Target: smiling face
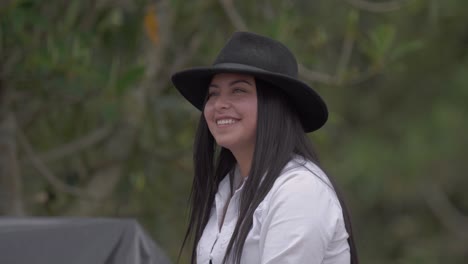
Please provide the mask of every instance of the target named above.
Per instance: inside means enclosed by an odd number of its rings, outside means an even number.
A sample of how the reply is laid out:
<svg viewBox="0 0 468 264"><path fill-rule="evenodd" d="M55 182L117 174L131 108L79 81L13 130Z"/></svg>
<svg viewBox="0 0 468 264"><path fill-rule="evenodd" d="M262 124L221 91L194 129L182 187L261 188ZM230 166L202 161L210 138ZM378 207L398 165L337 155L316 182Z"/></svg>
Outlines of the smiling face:
<svg viewBox="0 0 468 264"><path fill-rule="evenodd" d="M215 139L217 144L228 149L232 152L241 154L247 151L247 155L252 155L255 144L255 139L257 124L257 94L255 80L253 76L244 74L226 73L222 73L214 76L208 89L207 99L204 110L204 114L209 130Z"/></svg>

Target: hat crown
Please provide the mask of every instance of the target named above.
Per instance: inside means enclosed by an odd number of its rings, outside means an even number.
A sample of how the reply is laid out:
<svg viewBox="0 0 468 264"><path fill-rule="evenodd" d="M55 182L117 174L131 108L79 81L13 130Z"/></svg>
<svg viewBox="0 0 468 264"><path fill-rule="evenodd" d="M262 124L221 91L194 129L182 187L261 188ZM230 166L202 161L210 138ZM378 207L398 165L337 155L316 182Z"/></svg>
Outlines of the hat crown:
<svg viewBox="0 0 468 264"><path fill-rule="evenodd" d="M292 52L285 46L281 43L277 41L263 36L248 32L235 32L227 42L217 57L213 65L214 66L225 63L233 63L251 66L262 69L266 71L287 75L296 79L298 75L298 69L297 62Z"/></svg>

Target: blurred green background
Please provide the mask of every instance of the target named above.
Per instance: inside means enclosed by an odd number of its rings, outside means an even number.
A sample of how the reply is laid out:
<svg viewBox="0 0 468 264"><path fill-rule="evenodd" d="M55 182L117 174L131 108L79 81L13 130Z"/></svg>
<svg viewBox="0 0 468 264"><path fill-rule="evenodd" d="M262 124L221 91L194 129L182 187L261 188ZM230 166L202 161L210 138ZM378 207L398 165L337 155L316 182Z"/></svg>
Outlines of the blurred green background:
<svg viewBox="0 0 468 264"><path fill-rule="evenodd" d="M468 0L258 0L198 0L68 0L8 0L0 3L0 214L22 216L93 216L137 218L174 262L177 257L187 222L187 202L192 175L191 152L195 128L200 113L182 99L170 82L171 73L188 67L209 65L232 32L239 30L249 30L281 40L295 53L301 66L300 77L317 89L330 106L330 120L324 128L311 135L326 170L337 179L347 198L353 217L357 243L362 263L465 263L468 258L468 163L466 159L468 150ZM187 260L188 250L183 253L182 264Z"/></svg>

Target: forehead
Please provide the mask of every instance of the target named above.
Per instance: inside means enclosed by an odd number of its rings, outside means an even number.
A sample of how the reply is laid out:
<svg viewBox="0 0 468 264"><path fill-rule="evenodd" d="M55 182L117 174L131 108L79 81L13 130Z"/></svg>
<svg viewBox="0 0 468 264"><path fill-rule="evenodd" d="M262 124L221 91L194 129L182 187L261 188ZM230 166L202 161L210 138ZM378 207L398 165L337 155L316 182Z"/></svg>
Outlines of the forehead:
<svg viewBox="0 0 468 264"><path fill-rule="evenodd" d="M237 73L219 73L214 75L211 81L211 84L217 84L228 83L237 80L244 80L250 83L254 84L255 80L253 75Z"/></svg>

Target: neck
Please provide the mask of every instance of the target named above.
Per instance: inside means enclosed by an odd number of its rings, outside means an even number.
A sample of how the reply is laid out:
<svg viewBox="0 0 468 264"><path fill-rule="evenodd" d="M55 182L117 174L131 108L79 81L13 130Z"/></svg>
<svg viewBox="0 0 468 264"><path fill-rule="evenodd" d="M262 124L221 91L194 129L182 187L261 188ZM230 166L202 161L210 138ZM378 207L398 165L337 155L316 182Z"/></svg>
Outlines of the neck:
<svg viewBox="0 0 468 264"><path fill-rule="evenodd" d="M235 151L231 150L238 164L240 172L242 177L245 178L248 176L250 171L253 158L253 150L247 150L241 151L239 150Z"/></svg>

